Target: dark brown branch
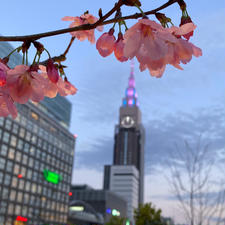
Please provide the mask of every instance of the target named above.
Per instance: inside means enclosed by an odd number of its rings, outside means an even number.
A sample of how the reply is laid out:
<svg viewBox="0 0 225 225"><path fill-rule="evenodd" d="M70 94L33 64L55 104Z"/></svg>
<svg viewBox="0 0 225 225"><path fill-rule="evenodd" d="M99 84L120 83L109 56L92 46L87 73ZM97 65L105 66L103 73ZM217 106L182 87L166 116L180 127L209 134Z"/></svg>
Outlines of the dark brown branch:
<svg viewBox="0 0 225 225"><path fill-rule="evenodd" d="M68 52L73 43L73 42L75 39L75 37L72 37L69 44L67 48L63 54L66 58L66 55Z"/></svg>
<svg viewBox="0 0 225 225"><path fill-rule="evenodd" d="M134 14L129 16L119 18L115 18L110 20L104 21L106 19L112 15L117 9L123 5L122 0L120 0L114 8L109 11L106 15L99 19L96 23L92 24L86 24L79 26L71 28L62 29L48 32L30 35L22 36L0 36L0 41L23 41L28 40L33 41L46 37L54 36L71 32L75 31L86 30L90 30L95 28L98 26L109 24L117 22L124 20L132 19L136 19L142 17L143 15L139 13ZM166 8L171 5L177 2L177 0L169 0L168 2L157 8L153 10L145 12L146 15L149 15L154 14L159 11Z"/></svg>

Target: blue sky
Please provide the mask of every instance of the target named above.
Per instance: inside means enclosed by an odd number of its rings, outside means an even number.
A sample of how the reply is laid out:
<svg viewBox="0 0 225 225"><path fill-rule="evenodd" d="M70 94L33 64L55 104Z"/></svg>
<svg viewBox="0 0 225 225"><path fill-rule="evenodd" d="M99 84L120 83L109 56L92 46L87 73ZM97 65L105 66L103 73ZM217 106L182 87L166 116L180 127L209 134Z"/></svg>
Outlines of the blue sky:
<svg viewBox="0 0 225 225"><path fill-rule="evenodd" d="M166 170L165 162L170 156L169 152L173 150L175 142L182 146L183 140L187 139L193 144L202 133L203 143L210 143L212 152L219 152L223 155L225 140L225 33L224 24L225 19L225 1L219 0L214 1L206 0L192 1L187 1L188 11L197 28L191 41L203 50L203 56L199 58L194 58L189 64L184 66L184 71L179 71L169 66L161 79L150 77L148 71L140 73L136 61L135 68L136 88L139 96L140 106L143 116L143 123L146 129L145 184L145 201L153 201L156 206L162 208L165 215L170 216L175 216L176 208L175 202L158 196L170 196L168 185L159 171ZM112 163L114 125L118 122L119 110L128 80L130 69L129 62L123 63L116 61L113 55L103 59L98 53L95 46L86 41L82 42L75 41L68 56L66 72L69 79L78 89L77 95L68 98L73 104L73 110L71 132L78 134L75 157L73 183L86 183L99 189L102 185L103 165ZM22 35L49 31L68 27L69 23L60 20L65 16L78 16L87 10L96 16L100 6L104 14L116 1L105 1L101 0L93 1L88 0L78 1L67 0L54 2L41 0L34 2L21 0L12 2L3 1L1 5L2 9L0 16L1 24L1 35ZM44 39L41 41L53 56L61 54L65 49L70 38L69 34ZM171 19L175 25L179 24L180 13L177 4L163 11ZM148 10L158 6L166 1L160 0L156 1L142 0L143 9ZM125 15L136 10L132 8L122 8ZM111 26L106 26L103 31L108 31ZM136 21L129 21L127 25L131 25ZM96 31L96 38L102 34ZM20 43L12 43L16 46Z"/></svg>

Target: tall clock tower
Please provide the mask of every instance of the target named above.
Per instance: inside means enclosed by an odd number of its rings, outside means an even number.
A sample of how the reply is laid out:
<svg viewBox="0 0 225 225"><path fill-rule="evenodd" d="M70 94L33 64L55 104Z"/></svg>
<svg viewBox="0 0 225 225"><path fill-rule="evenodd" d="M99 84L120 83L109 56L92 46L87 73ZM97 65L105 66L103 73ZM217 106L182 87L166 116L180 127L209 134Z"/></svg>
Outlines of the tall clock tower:
<svg viewBox="0 0 225 225"><path fill-rule="evenodd" d="M141 112L139 108L138 96L135 87L134 70L134 66L132 63L131 67L131 71L128 83L128 87L126 88L125 95L122 102L122 106L120 107L119 124L115 126L114 144L113 165L132 165L136 167L139 173L139 185L138 202L143 204L144 184L144 151L145 135L145 131L141 119Z"/></svg>

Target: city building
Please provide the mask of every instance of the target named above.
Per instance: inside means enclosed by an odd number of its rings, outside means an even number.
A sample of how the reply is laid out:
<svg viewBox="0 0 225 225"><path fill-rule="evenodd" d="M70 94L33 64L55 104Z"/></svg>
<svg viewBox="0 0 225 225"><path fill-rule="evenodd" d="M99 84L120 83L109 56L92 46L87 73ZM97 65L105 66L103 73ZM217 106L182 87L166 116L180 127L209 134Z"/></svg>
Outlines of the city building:
<svg viewBox="0 0 225 225"><path fill-rule="evenodd" d="M129 79L128 86L125 92L125 97L123 98L122 105L120 108L119 123L115 127L114 143L113 162L113 166L105 166L104 175L104 189L108 189L114 191L112 188L116 185L109 182L115 182L119 178L115 178L109 177L114 174L113 170L117 171L115 177L118 176L125 178L129 180L127 183L122 183L127 187L123 186L121 190L121 196L124 196L124 189L130 190L129 182L134 182L134 183L138 182L138 191L134 192L130 195L133 199L131 200L127 198L127 201L133 204L128 204L128 212L131 212L132 208L136 205L143 203L144 187L144 155L145 133L141 118L141 112L139 108L138 98L137 93L135 87L134 70L134 66L132 63L131 67L131 71ZM138 201L136 203L136 198L135 194L136 192ZM119 189L115 192L119 194ZM131 215L130 213L127 214Z"/></svg>
<svg viewBox="0 0 225 225"><path fill-rule="evenodd" d="M10 116L6 118L0 118L0 225L14 225L18 224L29 225L55 224L66 225L69 211L69 194L71 183L75 140L74 136L69 131L71 105L68 100L58 95L50 105L47 98L38 104L30 102L23 105L17 105L18 111L18 116L14 121ZM4 57L13 50L12 46L7 43L0 43L0 57ZM14 66L21 63L21 56L17 53L10 57L9 66Z"/></svg>
<svg viewBox="0 0 225 225"><path fill-rule="evenodd" d="M110 179L107 185L110 185L107 187L105 183L105 188L112 191L127 200L127 217L131 219L132 222L134 222L133 219L134 213L134 209L138 208L138 203L139 183L139 173L136 167L132 165L109 165L105 166L105 170L110 173L109 178L110 176Z"/></svg>
<svg viewBox="0 0 225 225"><path fill-rule="evenodd" d="M77 210L76 214L72 214L75 216L73 218L74 220L77 214L78 218L79 219L82 213L83 213L84 217L84 221L88 222L87 218L83 212L91 209L91 207L93 212L94 212L104 219L104 222L106 222L113 216L118 216L126 218L127 216L127 203L125 199L113 192L108 190L98 190L94 189L87 185L72 185L71 190L72 194L70 198L70 211L75 211L75 209L78 209ZM78 208L71 208L72 207L74 207L74 205ZM69 220L71 220L72 219L70 215Z"/></svg>

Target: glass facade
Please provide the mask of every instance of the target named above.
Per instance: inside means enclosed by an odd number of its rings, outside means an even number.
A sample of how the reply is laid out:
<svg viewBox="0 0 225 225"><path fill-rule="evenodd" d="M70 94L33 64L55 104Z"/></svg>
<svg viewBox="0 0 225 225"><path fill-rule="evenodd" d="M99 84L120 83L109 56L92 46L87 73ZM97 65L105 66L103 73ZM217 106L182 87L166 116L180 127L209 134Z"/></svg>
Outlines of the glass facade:
<svg viewBox="0 0 225 225"><path fill-rule="evenodd" d="M19 113L18 117L14 121L10 118L0 118L0 224L8 225L12 225L17 216L21 216L28 219L27 224L65 224L67 220L69 198L68 194L70 190L75 138L67 130L56 124L47 117L39 110L34 105L29 103L28 105L18 105ZM53 172L59 174L61 178L58 184L47 181L44 175L44 170L48 170Z"/></svg>
<svg viewBox="0 0 225 225"><path fill-rule="evenodd" d="M23 105L17 105L18 111L18 117L14 120L10 117L4 118L0 118L0 225L13 225L17 217L23 217L27 219L26 225L40 225L44 224L59 225L66 225L68 214L69 196L68 194L70 190L73 161L75 142L75 138L68 130L70 121L71 105L65 98L58 96L53 101L55 102L51 104L45 98L44 103L35 104L30 102ZM47 170L60 175L60 183L52 183L45 179L44 172ZM0 43L0 57L5 57L13 50L12 46L7 43ZM21 56L18 54L13 54L12 60L8 65L12 67L21 63Z"/></svg>

